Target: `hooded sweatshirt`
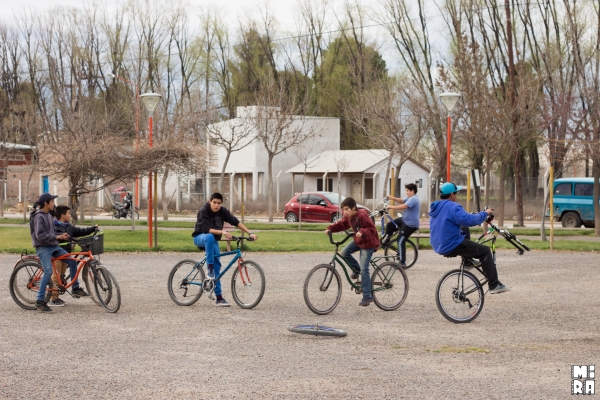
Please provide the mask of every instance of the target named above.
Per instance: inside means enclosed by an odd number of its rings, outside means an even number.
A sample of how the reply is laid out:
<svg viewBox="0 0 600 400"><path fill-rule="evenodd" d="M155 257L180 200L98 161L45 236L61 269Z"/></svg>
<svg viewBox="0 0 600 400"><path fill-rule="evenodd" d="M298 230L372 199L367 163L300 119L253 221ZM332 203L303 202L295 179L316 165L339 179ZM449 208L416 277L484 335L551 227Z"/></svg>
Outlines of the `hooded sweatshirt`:
<svg viewBox="0 0 600 400"><path fill-rule="evenodd" d="M488 215L485 211L474 214L467 213L460 204L449 200L440 200L430 204L430 242L435 252L442 255L450 254L455 248L465 240L465 233L460 230L460 225L471 226L475 226L484 222Z"/></svg>
<svg viewBox="0 0 600 400"><path fill-rule="evenodd" d="M36 210L31 214L30 225L30 231L33 247L43 247L58 246L58 243L54 229L53 222L53 217L48 213L41 210Z"/></svg>
<svg viewBox="0 0 600 400"><path fill-rule="evenodd" d="M334 233L349 229L351 228L354 233L361 232L361 237L354 236L354 241L359 248L364 249L378 249L379 245L379 238L377 230L368 213L364 209L359 209L353 216L349 218L345 216L337 222L331 225L329 225L327 229Z"/></svg>

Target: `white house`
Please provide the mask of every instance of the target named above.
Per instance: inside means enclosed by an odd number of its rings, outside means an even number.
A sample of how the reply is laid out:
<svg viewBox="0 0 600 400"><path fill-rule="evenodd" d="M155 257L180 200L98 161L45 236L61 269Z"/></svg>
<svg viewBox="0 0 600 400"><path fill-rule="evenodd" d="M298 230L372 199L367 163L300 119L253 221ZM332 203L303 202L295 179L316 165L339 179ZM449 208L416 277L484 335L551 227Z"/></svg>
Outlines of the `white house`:
<svg viewBox="0 0 600 400"><path fill-rule="evenodd" d="M295 177L304 177L304 184L294 189L298 191L327 191L338 192L344 196L351 196L360 203L373 206L373 199L381 201L384 196L384 185L387 189L385 193L389 193L391 187L393 174L393 165L397 165L400 157L394 156L386 186L385 178L388 162L389 152L381 149L373 149L371 150L341 150L325 151L309 160L306 164L306 172L304 164L299 164L285 171ZM427 194L429 169L409 157L402 165L398 179L395 183L395 196L400 197L404 196L404 185L408 183L415 183L422 192L418 192L423 203L427 202Z"/></svg>
<svg viewBox="0 0 600 400"><path fill-rule="evenodd" d="M272 169L274 189L276 184L276 178L279 174L280 193L291 193L292 181L292 176L282 173L303 161L302 159L312 158L326 149L331 150L338 150L340 141L340 126L338 118L315 117L309 116L296 116L287 130L301 129L312 134L310 138L297 147L301 151L288 150L274 157ZM241 193L242 175L245 179L245 196L254 200L267 196L268 192L268 154L262 142L252 138L256 137L255 132L244 132L247 133L246 142L247 146L240 150L232 153L226 165L226 179L223 185L223 191L238 200ZM259 111L259 106L237 107L237 118L210 125L207 131L212 132L219 131L222 135L231 136L234 132L234 128L241 132L246 120ZM213 148L211 153L216 156L216 161L210 170L210 180L205 192L210 193L218 182L226 157L226 149L222 147ZM246 124L249 130L254 129L251 124ZM229 186L230 181L234 182L233 187Z"/></svg>

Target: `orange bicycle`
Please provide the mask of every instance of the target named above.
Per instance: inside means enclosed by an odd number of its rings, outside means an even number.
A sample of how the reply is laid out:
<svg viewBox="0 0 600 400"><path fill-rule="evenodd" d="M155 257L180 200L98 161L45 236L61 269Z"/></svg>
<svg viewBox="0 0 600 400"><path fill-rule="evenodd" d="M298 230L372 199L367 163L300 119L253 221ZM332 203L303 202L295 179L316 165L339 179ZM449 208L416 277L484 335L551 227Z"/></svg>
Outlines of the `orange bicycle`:
<svg viewBox="0 0 600 400"><path fill-rule="evenodd" d="M69 240L74 244L81 246L82 252L72 252L52 259L53 274L57 277L54 283L50 282L47 287L45 301L48 302L53 291L58 291L59 294L70 293L69 289L81 274L87 290L96 304L103 306L107 312L116 313L121 305L120 287L112 274L95 256L103 253L104 249L102 232L97 231L91 236ZM27 254L25 250L21 255L21 259L15 265L9 281L9 287L12 298L21 308L28 310L35 310L35 302L44 271L38 256ZM74 279L70 279L70 274L61 275L57 269L54 262L72 260L78 263L77 269Z"/></svg>

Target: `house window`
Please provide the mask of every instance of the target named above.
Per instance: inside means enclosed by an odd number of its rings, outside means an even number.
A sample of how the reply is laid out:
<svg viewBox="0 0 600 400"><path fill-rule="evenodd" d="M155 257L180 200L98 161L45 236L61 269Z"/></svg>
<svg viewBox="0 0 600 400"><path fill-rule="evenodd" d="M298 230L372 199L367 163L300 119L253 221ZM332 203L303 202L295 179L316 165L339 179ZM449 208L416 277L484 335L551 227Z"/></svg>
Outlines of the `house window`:
<svg viewBox="0 0 600 400"><path fill-rule="evenodd" d="M19 153L8 154L8 160L11 161L25 161L25 157L23 154Z"/></svg>
<svg viewBox="0 0 600 400"><path fill-rule="evenodd" d="M318 178L317 181L317 191L332 191L333 185L333 180L332 178L328 178L327 181L327 185L329 185L325 188L323 188L323 180L322 178Z"/></svg>

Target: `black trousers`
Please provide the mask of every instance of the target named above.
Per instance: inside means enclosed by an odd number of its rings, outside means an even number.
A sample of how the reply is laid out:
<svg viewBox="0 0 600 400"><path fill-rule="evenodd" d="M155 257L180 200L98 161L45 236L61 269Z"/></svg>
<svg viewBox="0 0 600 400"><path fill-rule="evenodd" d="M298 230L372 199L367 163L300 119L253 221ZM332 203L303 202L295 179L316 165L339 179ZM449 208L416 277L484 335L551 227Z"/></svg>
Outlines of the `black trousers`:
<svg viewBox="0 0 600 400"><path fill-rule="evenodd" d="M494 288L499 283L497 271L490 248L484 245L466 239L451 252L445 256L459 256L479 259L482 264L483 270L488 280L488 284L490 289Z"/></svg>
<svg viewBox="0 0 600 400"><path fill-rule="evenodd" d="M404 224L401 217L394 220L400 231L398 237L399 255L401 264L406 262L406 240L419 228L410 227ZM386 224L386 235L391 236L394 232L397 229L391 221Z"/></svg>

